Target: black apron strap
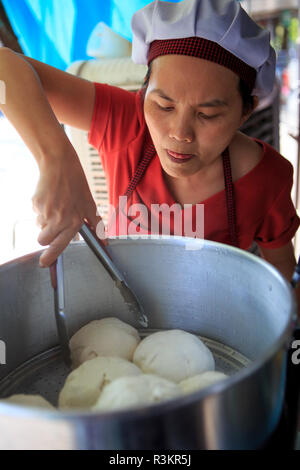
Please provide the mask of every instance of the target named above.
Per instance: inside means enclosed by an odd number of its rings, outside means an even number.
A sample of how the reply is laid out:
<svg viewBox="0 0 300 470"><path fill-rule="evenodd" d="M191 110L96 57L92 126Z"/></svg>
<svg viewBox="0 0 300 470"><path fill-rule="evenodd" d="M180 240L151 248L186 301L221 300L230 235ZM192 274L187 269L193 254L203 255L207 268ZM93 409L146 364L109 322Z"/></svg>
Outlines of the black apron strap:
<svg viewBox="0 0 300 470"><path fill-rule="evenodd" d="M230 156L228 146L222 154L223 160L223 164L225 185L226 199L227 213L229 232L231 243L234 247L239 247L237 232L236 219L236 210L234 192L234 186L233 186L231 169Z"/></svg>
<svg viewBox="0 0 300 470"><path fill-rule="evenodd" d="M135 189L138 184L141 180L152 159L155 155L156 151L151 138L149 131L148 130L146 137L144 145L145 150L142 158L139 163L131 180L124 195L129 198L132 193Z"/></svg>

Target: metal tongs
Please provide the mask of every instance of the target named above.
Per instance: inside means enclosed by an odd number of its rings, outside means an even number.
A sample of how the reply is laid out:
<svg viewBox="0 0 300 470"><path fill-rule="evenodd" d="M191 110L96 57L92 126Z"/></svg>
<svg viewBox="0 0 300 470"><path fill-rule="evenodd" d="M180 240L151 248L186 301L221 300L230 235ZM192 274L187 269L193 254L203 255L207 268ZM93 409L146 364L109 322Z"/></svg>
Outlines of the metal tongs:
<svg viewBox="0 0 300 470"><path fill-rule="evenodd" d="M104 242L98 238L96 234L86 222L79 232L82 237L101 263L115 283L130 311L137 317L140 324L144 328L148 326L148 319L141 304L135 295L129 287L124 277L115 265L107 251ZM54 292L54 301L56 322L58 335L62 350L62 355L67 366L71 367L71 357L66 321L64 295L63 255L60 255L55 263L50 267L51 281Z"/></svg>
<svg viewBox="0 0 300 470"><path fill-rule="evenodd" d="M146 327L148 326L148 319L141 304L133 292L129 287L124 277L115 265L112 260L106 249L106 247L102 240L99 239L94 231L85 223L82 227L79 233L80 233L82 237L101 263L115 283L129 309L138 319L141 326Z"/></svg>
<svg viewBox="0 0 300 470"><path fill-rule="evenodd" d="M64 295L64 284L63 261L63 254L61 254L50 268L51 283L54 291L54 306L56 323L58 336L61 347L62 356L67 366L71 368L71 353L69 345L69 340L67 328L66 323L65 306Z"/></svg>

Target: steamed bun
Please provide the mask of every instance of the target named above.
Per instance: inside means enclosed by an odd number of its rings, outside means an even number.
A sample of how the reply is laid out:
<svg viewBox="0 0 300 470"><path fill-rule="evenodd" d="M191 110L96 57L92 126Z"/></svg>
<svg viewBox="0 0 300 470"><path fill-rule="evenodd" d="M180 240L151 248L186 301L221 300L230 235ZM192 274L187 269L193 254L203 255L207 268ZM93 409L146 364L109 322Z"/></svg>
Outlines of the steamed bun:
<svg viewBox="0 0 300 470"><path fill-rule="evenodd" d="M219 381L226 379L228 376L223 373L215 371L208 371L201 374L186 379L179 383L179 386L184 394L188 394L207 387Z"/></svg>
<svg viewBox="0 0 300 470"><path fill-rule="evenodd" d="M96 411L104 411L153 404L180 396L182 392L177 385L163 378L148 374L141 374L143 375L128 377L123 377L115 380L104 387L93 409Z"/></svg>
<svg viewBox="0 0 300 470"><path fill-rule="evenodd" d="M107 356L120 357L127 360L132 360L133 354L140 341L139 335L136 329L120 320L116 318L110 317L93 321L84 326L74 334L70 341L70 345L73 367L75 368L84 362L99 356Z"/></svg>
<svg viewBox="0 0 300 470"><path fill-rule="evenodd" d="M99 357L90 360L84 363L79 367L70 373L67 378L64 386L59 395L59 407L64 408L88 408L94 405L103 387L116 379L125 376L131 376L138 375L142 373L138 367L132 363L124 359L115 357Z"/></svg>
<svg viewBox="0 0 300 470"><path fill-rule="evenodd" d="M185 379L196 375L206 371L215 369L215 364L213 356L211 352L197 336L181 330L169 330L152 334L142 340L134 352L133 361L144 373L158 375L176 383L178 383Z"/></svg>
<svg viewBox="0 0 300 470"><path fill-rule="evenodd" d="M41 408L50 409L54 410L56 408L50 404L46 399L39 395L31 395L19 394L15 394L5 399L1 399L0 401L7 402L14 404L22 405L30 407L36 407Z"/></svg>

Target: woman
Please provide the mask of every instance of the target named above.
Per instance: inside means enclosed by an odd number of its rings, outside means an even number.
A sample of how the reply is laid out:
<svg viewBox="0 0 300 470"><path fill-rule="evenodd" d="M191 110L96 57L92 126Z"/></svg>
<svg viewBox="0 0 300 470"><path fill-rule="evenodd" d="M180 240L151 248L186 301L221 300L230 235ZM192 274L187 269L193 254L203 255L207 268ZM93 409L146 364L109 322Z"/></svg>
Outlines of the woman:
<svg viewBox="0 0 300 470"><path fill-rule="evenodd" d="M238 130L258 104L258 99L271 91L274 83L275 55L270 45L269 34L263 31L252 21L235 0L185 0L176 4L155 1L133 16L133 59L138 63L147 63L149 67L144 88L137 94L80 79L5 48L0 49L0 79L6 83L6 103L0 107L16 128L37 160L40 170L40 179L33 201L41 229L39 243L50 246L40 258L40 266L50 266L87 219L95 228L99 222L94 203L76 153L64 133L58 121L90 132L89 141L99 150L109 182L110 201L128 226L133 222L142 233L147 230L143 226L150 212L137 218L130 211L135 203L151 210L159 204L175 205L181 219L194 217L197 204L204 203L204 234L206 238L248 249L254 240L258 243L262 255L290 279L295 265L295 258L291 241L299 225L299 219L291 201L292 165L269 146L243 135ZM171 217L172 233L176 233L176 213ZM114 228L116 234L122 233L120 226L121 217ZM127 197L126 206L120 205L120 197ZM157 216L162 225L161 212Z"/></svg>

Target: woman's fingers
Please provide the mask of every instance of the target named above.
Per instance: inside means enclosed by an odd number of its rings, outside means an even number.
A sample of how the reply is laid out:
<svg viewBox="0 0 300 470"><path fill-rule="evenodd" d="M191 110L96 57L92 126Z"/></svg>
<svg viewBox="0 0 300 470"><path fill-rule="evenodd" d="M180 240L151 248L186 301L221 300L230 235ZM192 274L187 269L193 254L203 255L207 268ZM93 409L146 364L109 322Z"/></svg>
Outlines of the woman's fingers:
<svg viewBox="0 0 300 470"><path fill-rule="evenodd" d="M66 233L71 234L69 243L75 235L79 230L83 222L78 219L71 221L65 221L62 223L57 223L50 219L43 228L38 237L38 243L43 246L49 245L62 233Z"/></svg>
<svg viewBox="0 0 300 470"><path fill-rule="evenodd" d="M37 219L42 229L38 237L38 242L43 246L50 245L41 256L40 259L40 267L48 267L52 264L68 245L79 231L85 220L80 221L78 217L72 220L64 220L63 224L61 223L57 223L50 219L48 223L45 223L45 218L40 214ZM102 240L105 238L105 229L104 224L100 216L94 210L88 210L91 216L85 219L94 229Z"/></svg>
<svg viewBox="0 0 300 470"><path fill-rule="evenodd" d="M32 199L33 208L37 215L37 223L42 229L38 237L38 242L43 246L49 246L42 255L40 259L40 265L47 267L51 265L74 237L80 229L85 220L94 227L94 230L100 234L99 238L105 238L105 233L104 226L99 215L82 168L76 155L70 155L66 154L64 158L40 168L40 179L35 193Z"/></svg>
<svg viewBox="0 0 300 470"><path fill-rule="evenodd" d="M56 238L52 241L47 249L43 253L40 258L40 267L50 267L54 263L57 258L64 250L75 235L78 230L71 229L68 227L56 236Z"/></svg>
<svg viewBox="0 0 300 470"><path fill-rule="evenodd" d="M45 219L42 215L38 215L36 219L36 225L41 228L44 228L46 224L46 220Z"/></svg>
<svg viewBox="0 0 300 470"><path fill-rule="evenodd" d="M83 223L77 219L77 221L65 221L59 224L54 221L50 219L46 226L45 225L38 237L38 242L43 246L50 245L41 256L40 259L40 267L48 267L55 262L57 258L63 251L74 237L79 230L82 224ZM43 217L40 218L43 220Z"/></svg>

